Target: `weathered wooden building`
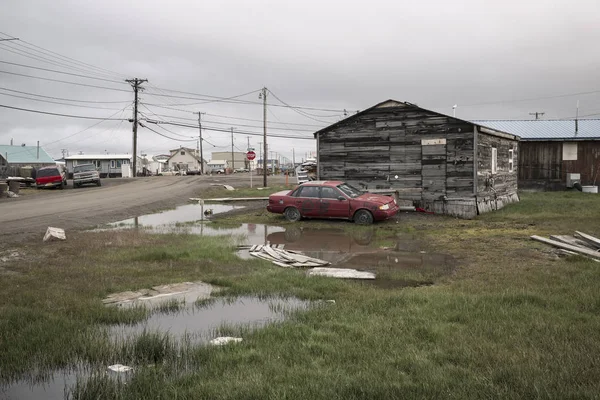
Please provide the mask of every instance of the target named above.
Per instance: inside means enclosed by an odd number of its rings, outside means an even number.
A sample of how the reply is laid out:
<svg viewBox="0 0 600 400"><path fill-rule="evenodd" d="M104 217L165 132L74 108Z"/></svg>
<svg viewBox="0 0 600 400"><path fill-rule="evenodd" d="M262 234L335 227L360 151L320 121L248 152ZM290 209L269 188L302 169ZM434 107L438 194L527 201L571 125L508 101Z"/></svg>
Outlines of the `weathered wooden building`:
<svg viewBox="0 0 600 400"><path fill-rule="evenodd" d="M371 191L387 191L398 192L400 199L410 200L417 206L436 212L470 219L480 213L500 208L509 203L518 201L517 188L517 169L519 154L517 136L421 108L413 104L391 100L387 100L317 132L318 179L342 180Z"/></svg>
<svg viewBox="0 0 600 400"><path fill-rule="evenodd" d="M580 174L581 185L600 185L600 119L585 119L576 121L572 120L490 120L474 121L477 123L514 134L520 136L518 170L518 183L520 189L564 190L567 184L567 174Z"/></svg>

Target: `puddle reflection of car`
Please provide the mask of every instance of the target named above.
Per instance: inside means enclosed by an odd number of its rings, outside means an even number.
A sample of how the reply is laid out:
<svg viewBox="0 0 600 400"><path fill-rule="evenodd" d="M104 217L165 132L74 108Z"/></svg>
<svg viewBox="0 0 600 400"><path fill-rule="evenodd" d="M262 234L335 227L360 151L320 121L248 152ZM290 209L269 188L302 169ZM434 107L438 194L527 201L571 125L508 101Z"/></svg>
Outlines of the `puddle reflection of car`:
<svg viewBox="0 0 600 400"><path fill-rule="evenodd" d="M292 191L283 191L270 195L267 210L273 213L283 214L288 221L296 221L305 218L347 219L359 224L370 224L376 221L384 220L396 215L399 209L394 199L390 196L368 193L364 193L348 184L340 181L310 181L300 185Z"/></svg>

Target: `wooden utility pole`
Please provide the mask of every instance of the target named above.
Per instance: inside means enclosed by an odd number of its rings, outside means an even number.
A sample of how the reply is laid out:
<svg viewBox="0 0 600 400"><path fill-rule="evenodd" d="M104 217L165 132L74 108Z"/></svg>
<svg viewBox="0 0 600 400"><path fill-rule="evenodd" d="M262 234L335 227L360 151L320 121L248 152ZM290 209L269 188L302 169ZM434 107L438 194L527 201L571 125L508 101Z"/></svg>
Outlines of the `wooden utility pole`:
<svg viewBox="0 0 600 400"><path fill-rule="evenodd" d="M202 175L204 175L204 169L203 164L204 166L203 151L203 145L201 119L202 112L196 112L193 114L198 114L199 137L199 144L200 170Z"/></svg>
<svg viewBox="0 0 600 400"><path fill-rule="evenodd" d="M262 91L258 98L263 98L263 145L264 143L263 152L263 187L267 187L267 178L266 157L268 153L267 142L267 88L263 87Z"/></svg>
<svg viewBox="0 0 600 400"><path fill-rule="evenodd" d="M295 171L296 166L295 168L295 148L292 149L293 155L292 163L292 167Z"/></svg>
<svg viewBox="0 0 600 400"><path fill-rule="evenodd" d="M234 129L235 128L231 127L231 147L232 165L232 173L235 169L235 165L234 150L234 137L233 135Z"/></svg>
<svg viewBox="0 0 600 400"><path fill-rule="evenodd" d="M144 89L139 86L143 83L148 81L145 79L141 79L136 78L125 80L132 85L134 92L134 104L133 121L132 119L133 127L132 126L133 134L133 155L132 159L133 163L133 167L132 176L136 178L137 172L137 137L138 115L138 92Z"/></svg>

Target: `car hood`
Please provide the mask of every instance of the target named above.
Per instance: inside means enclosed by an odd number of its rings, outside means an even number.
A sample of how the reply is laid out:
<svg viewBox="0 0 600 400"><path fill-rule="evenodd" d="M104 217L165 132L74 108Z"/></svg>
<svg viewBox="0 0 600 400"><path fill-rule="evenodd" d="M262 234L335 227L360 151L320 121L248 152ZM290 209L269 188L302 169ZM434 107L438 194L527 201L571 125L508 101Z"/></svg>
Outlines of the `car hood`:
<svg viewBox="0 0 600 400"><path fill-rule="evenodd" d="M369 193L365 193L360 196L355 198L354 200L365 201L367 201L382 204L386 204L394 200L393 199L393 198L389 196L382 195Z"/></svg>

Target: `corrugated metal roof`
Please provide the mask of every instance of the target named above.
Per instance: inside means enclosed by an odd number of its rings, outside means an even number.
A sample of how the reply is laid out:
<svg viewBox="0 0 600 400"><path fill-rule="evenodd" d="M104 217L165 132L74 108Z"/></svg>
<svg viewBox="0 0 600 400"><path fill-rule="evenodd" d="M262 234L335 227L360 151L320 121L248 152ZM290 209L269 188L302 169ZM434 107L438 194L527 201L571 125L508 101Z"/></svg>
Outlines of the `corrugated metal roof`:
<svg viewBox="0 0 600 400"><path fill-rule="evenodd" d="M55 160L41 147L39 149L39 159L37 156L38 146L22 146L0 145L0 152L7 160L9 164L54 164Z"/></svg>
<svg viewBox="0 0 600 400"><path fill-rule="evenodd" d="M582 119L578 121L578 132L575 131L575 120L572 119L568 120L474 120L471 122L513 134L521 137L521 140L583 140L596 139L600 140L600 119Z"/></svg>

